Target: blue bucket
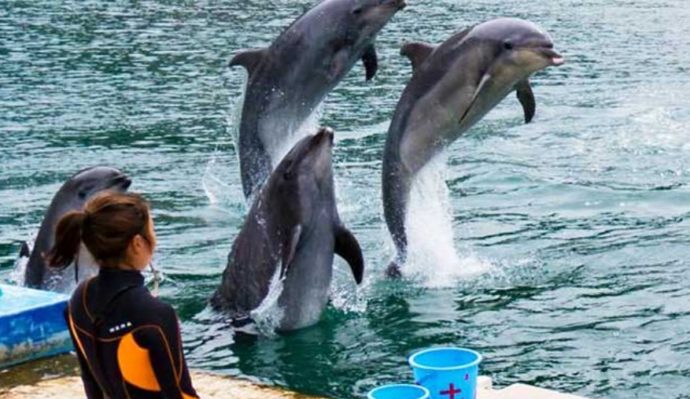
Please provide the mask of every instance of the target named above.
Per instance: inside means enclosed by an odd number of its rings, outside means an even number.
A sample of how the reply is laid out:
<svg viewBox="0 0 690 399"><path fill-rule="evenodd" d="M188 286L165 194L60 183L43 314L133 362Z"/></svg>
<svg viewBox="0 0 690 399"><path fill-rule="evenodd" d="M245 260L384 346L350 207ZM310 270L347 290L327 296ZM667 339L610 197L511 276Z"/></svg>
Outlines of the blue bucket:
<svg viewBox="0 0 690 399"><path fill-rule="evenodd" d="M412 355L409 359L409 363L412 367L416 383L427 388L430 393L430 399L475 399L477 390L477 382L479 367L482 357L478 352L467 349L447 347L423 350Z"/></svg>
<svg viewBox="0 0 690 399"><path fill-rule="evenodd" d="M395 384L378 387L369 392L368 399L430 399L430 392L425 388L420 386L407 384Z"/></svg>

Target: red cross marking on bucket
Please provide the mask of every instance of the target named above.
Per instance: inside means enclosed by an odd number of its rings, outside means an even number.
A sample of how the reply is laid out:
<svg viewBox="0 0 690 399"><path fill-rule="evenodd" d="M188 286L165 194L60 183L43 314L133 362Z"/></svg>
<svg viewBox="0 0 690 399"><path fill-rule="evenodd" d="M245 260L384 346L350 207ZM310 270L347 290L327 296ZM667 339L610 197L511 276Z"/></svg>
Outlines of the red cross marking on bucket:
<svg viewBox="0 0 690 399"><path fill-rule="evenodd" d="M462 392L461 389L455 389L455 387L453 383L450 383L449 389L440 392L441 395L448 395L449 397L449 399L455 399L455 395Z"/></svg>

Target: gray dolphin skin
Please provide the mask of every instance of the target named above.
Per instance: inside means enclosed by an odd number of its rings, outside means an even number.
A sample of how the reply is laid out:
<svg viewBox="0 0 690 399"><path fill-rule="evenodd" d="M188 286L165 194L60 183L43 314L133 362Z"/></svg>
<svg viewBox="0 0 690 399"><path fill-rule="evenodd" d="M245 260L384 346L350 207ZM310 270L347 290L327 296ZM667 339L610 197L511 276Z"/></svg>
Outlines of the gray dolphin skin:
<svg viewBox="0 0 690 399"><path fill-rule="evenodd" d="M412 182L416 174L435 156L475 124L511 92L515 91L524 111L525 122L529 124L535 112L535 99L528 79L531 74L544 68L563 64L563 58L553 50L553 41L547 33L532 22L514 18L500 18L479 24L456 34L437 47L422 43L410 43L403 46L401 53L409 58L413 67L413 75L399 101L388 132L384 152L382 179L384 216L397 251L396 257L386 270L390 276L398 276L407 256L407 239L405 221Z"/></svg>
<svg viewBox="0 0 690 399"><path fill-rule="evenodd" d="M341 81L358 60L362 59L366 72L366 79L370 80L376 73L378 64L374 41L377 34L399 9L405 6L404 0L323 0L296 20L268 48L240 51L230 62L230 66L240 65L247 69L248 77L239 131L238 148L243 189L246 198L250 198L261 186L281 157L286 138L295 133L328 93Z"/></svg>
<svg viewBox="0 0 690 399"><path fill-rule="evenodd" d="M79 171L65 182L55 195L43 219L25 270L24 283L27 287L64 292L69 292L76 284L76 279L81 280L89 277L95 272L87 270L92 262L84 262L90 257L83 248L80 252L79 265L79 270L75 271L73 264L61 270L53 270L48 268L43 257L52 247L54 243L54 232L60 218L70 211L83 209L86 202L97 193L108 190L119 192L125 192L131 184L131 179L117 169L102 166L98 166ZM29 247L23 243L21 253L26 256Z"/></svg>
<svg viewBox="0 0 690 399"><path fill-rule="evenodd" d="M306 327L317 323L327 303L331 285L334 254L338 254L348 262L357 283L361 283L364 269L363 256L358 242L353 235L340 221L335 200L332 167L332 155L333 131L322 128L317 134L300 140L278 165L258 194L228 257L228 264L223 274L221 283L211 299L211 305L230 314L236 328L241 320L251 320L251 312L259 307L266 298L272 281L279 277L283 287L276 303L283 313L275 330L286 331Z"/></svg>

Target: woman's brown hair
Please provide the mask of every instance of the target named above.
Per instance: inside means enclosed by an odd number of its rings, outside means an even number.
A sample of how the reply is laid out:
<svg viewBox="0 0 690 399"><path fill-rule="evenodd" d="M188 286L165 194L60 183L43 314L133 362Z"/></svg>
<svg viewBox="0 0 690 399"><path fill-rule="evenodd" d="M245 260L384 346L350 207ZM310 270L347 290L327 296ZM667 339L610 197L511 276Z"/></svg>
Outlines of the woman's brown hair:
<svg viewBox="0 0 690 399"><path fill-rule="evenodd" d="M55 244L46 257L48 264L54 267L64 267L72 263L77 255L82 241L98 263L100 267L116 267L125 260L128 247L133 238L139 234L151 245L153 239L149 235L148 225L150 216L148 203L140 195L133 193L124 193L104 192L89 200L82 211L72 211L64 215L57 224L55 239Z"/></svg>

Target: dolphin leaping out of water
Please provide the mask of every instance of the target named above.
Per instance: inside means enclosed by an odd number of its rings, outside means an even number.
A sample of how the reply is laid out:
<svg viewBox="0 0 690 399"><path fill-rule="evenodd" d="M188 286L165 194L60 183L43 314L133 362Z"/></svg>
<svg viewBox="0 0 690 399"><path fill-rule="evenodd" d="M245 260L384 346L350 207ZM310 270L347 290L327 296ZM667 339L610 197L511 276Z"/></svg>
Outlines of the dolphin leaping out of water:
<svg viewBox="0 0 690 399"><path fill-rule="evenodd" d="M332 169L332 153L333 131L323 128L315 135L307 137L298 142L275 169L256 197L242 228L233 245L220 285L211 299L212 307L229 312L235 328L245 328L253 322L253 312L267 300L274 280L282 283L282 290L277 297L277 304L282 313L274 329L281 331L292 330L310 326L318 321L328 301L332 276L334 254L338 254L349 263L356 282L361 283L364 271L364 263L360 245L354 236L341 222L336 205Z"/></svg>
<svg viewBox="0 0 690 399"><path fill-rule="evenodd" d="M550 66L560 66L565 60L553 50L553 41L547 33L532 22L515 18L500 18L479 24L456 34L437 47L423 43L410 43L403 46L401 52L410 59L414 73L399 101L388 132L384 153L382 177L384 216L397 251L396 257L388 268L388 275L398 275L407 255L407 237L405 221L412 182L418 172L435 156L475 124L512 91L516 91L524 112L525 123L529 123L535 114L535 99L528 79L531 74Z"/></svg>
<svg viewBox="0 0 690 399"><path fill-rule="evenodd" d="M68 212L82 209L87 201L98 193L108 190L118 192L125 192L131 184L131 179L120 171L110 167L99 166L85 169L78 172L68 179L61 187L55 195L44 217L32 250L24 242L21 247L20 256L29 256L24 275L24 286L68 293L75 287L77 282L97 274L97 270L87 250L82 246L79 256L79 270L75 270L75 264L61 270L55 270L48 267L43 256L53 247L55 240L54 233L59 220ZM83 258L89 262L81 261Z"/></svg>
<svg viewBox="0 0 690 399"><path fill-rule="evenodd" d="M378 59L374 43L375 37L396 12L405 6L405 0L323 0L296 20L267 48L240 51L231 59L229 66L241 65L248 71L248 77L239 130L238 149L243 190L246 198L252 196L260 187L283 155L281 151L292 143L285 143L313 112L326 95L343 79L357 61L361 59L365 67L367 80L373 79L378 67Z"/></svg>

